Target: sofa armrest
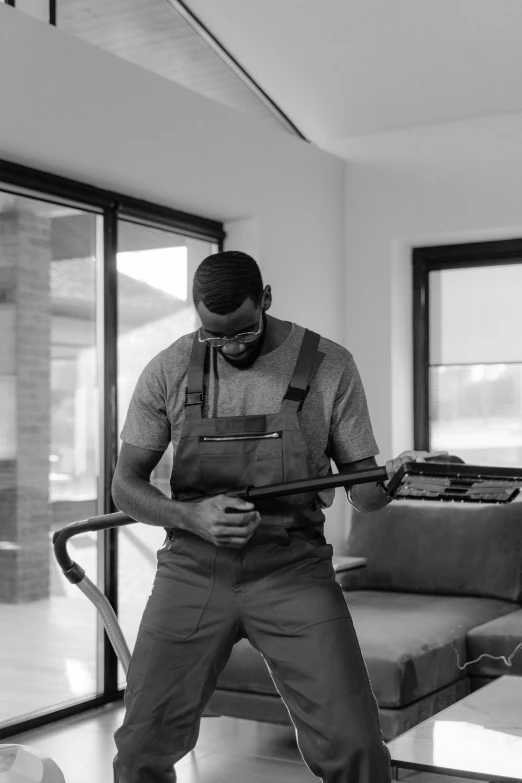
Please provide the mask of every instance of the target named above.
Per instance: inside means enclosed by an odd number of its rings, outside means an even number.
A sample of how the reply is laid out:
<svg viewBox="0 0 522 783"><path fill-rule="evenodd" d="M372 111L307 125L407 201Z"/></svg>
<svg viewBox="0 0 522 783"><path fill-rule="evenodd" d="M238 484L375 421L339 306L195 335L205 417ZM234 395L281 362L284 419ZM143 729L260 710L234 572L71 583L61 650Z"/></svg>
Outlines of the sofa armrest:
<svg viewBox="0 0 522 783"><path fill-rule="evenodd" d="M367 582L367 569L363 567L352 570L336 572L336 580L341 586L344 591L357 590L365 589Z"/></svg>

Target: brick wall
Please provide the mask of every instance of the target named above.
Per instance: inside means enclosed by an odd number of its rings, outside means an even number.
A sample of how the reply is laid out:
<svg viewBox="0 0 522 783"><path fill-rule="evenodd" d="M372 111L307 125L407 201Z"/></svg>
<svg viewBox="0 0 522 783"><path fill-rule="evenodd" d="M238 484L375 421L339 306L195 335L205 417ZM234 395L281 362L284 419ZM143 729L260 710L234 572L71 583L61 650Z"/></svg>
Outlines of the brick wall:
<svg viewBox="0 0 522 783"><path fill-rule="evenodd" d="M16 460L0 460L0 541L17 541L16 508Z"/></svg>
<svg viewBox="0 0 522 783"><path fill-rule="evenodd" d="M14 386L16 397L16 456L10 469L6 460L0 466L0 539L15 542L20 546L18 550L0 550L0 601L23 602L47 597L49 593L49 569L50 551L49 534L51 515L49 504L50 388L50 328L51 322L49 280L51 254L50 233L50 220L25 211L0 214L0 285L6 285L5 297L0 296L0 303L14 300L16 311L14 322L15 339L10 341L14 349L13 364L16 381ZM12 471L12 483L9 487L8 469Z"/></svg>

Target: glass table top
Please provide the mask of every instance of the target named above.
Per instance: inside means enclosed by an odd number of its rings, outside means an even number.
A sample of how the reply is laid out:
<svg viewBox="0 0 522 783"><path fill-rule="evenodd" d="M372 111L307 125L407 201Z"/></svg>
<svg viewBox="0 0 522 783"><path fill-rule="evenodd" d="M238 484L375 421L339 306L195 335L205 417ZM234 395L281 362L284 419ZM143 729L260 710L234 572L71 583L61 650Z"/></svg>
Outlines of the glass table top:
<svg viewBox="0 0 522 783"><path fill-rule="evenodd" d="M429 768L445 771L449 774L470 773L474 776L482 774L487 781L493 776L501 776L507 780L522 781L522 676L503 676L387 743L393 762L403 762L415 768Z"/></svg>

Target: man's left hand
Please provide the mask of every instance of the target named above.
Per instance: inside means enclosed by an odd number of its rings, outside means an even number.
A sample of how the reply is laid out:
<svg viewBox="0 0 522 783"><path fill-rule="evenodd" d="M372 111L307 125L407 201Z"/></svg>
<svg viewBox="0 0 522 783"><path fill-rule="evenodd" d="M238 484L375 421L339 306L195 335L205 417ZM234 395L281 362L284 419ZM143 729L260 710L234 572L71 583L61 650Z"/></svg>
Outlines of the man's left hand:
<svg viewBox="0 0 522 783"><path fill-rule="evenodd" d="M425 462L427 459L437 457L435 456L449 455L449 452L445 451L434 452L420 451L403 451L396 459L386 461L386 469L388 480L392 479L396 472L400 469L403 464L410 462Z"/></svg>

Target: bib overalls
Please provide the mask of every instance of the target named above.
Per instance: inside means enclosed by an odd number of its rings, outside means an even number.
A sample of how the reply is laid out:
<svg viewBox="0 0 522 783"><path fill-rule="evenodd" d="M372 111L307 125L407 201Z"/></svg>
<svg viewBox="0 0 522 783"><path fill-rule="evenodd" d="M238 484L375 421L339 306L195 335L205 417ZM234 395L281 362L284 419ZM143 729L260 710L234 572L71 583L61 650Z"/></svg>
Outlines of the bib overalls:
<svg viewBox="0 0 522 783"><path fill-rule="evenodd" d="M194 748L198 738L201 716L236 643L245 636L262 655L294 725L299 749L311 772L326 783L389 783L390 757L380 730L377 705L340 585L336 582L331 560L333 549L323 537L324 515L317 494L307 493L255 503L263 519L251 540L241 549L218 547L188 531L175 528L168 531L166 541L158 553L158 567L152 591L145 609L130 664L125 695L126 715L115 736L118 753L114 761L115 783L175 783L173 765ZM182 500L244 486L270 484L319 475L301 433L299 411L323 355L317 352L319 336L307 331L279 414L213 418L202 418L206 345L195 338L188 371L184 425L170 481L173 498Z"/></svg>

